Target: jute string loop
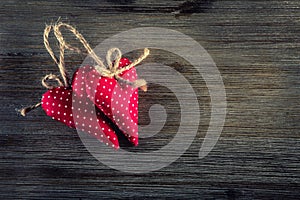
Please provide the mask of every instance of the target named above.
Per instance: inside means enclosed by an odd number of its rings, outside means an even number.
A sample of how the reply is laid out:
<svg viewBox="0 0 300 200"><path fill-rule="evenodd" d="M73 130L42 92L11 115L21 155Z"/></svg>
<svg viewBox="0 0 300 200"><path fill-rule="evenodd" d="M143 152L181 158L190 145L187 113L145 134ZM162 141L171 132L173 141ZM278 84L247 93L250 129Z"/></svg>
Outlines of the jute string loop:
<svg viewBox="0 0 300 200"><path fill-rule="evenodd" d="M64 85L60 79L59 78L59 77L53 74L49 74L45 76L42 80L42 84L45 88L49 89L53 89L55 87L53 86L48 84L46 81L51 80L55 80L57 81L59 86L64 86Z"/></svg>
<svg viewBox="0 0 300 200"><path fill-rule="evenodd" d="M103 62L96 54L82 35L72 26L66 23L58 22L57 24L51 25L47 25L44 30L43 38L45 47L52 58L57 65L59 69L63 82L62 82L58 76L51 74L45 76L42 80L42 85L48 89L55 87L47 83L48 80L56 80L59 86L70 87L69 79L67 71L65 67L64 56L66 49L74 51L81 53L80 49L72 46L65 41L60 29L63 27L73 33L76 37L83 45L89 55L94 59L97 64L95 68L100 75L106 77L111 78L115 78L118 82L123 82L130 85L135 88L140 87L143 91L147 91L147 82L143 79L139 79L133 82L131 82L120 77L119 75L125 71L128 70L142 62L150 53L149 49L145 48L143 53L138 59L134 61L130 64L124 67L119 69L119 62L122 56L120 49L114 48L108 50L106 58L107 66L105 66ZM55 36L59 43L59 50L60 54L59 59L56 57L49 43L49 33L53 30ZM40 106L42 103L37 103L36 105L27 107L20 110L21 115L25 116L28 112ZM113 56L115 52L115 56Z"/></svg>

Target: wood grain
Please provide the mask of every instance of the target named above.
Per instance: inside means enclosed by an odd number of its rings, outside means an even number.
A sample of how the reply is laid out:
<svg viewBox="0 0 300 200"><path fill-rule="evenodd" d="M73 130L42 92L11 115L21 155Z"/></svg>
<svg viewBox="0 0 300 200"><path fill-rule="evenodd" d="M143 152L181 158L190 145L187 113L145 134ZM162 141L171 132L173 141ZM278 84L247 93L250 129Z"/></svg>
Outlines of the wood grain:
<svg viewBox="0 0 300 200"><path fill-rule="evenodd" d="M82 1L56 0L52 1L36 0L9 0L0 2L0 57L1 61L0 72L0 120L0 199L119 199L123 198L144 199L162 198L184 199L298 199L300 191L300 108L299 104L300 92L299 66L300 56L300 2L296 0L284 1L275 0L267 1L208 1L202 4L186 4L182 1L111 0L99 1L94 0ZM205 83L200 75L184 61L165 52L154 50L150 59L173 67L189 79L198 96L202 112L198 135L193 144L185 154L169 166L158 171L146 174L129 174L111 169L98 161L89 153L74 130L70 129L47 117L42 110L35 110L25 118L18 115L15 109L38 102L45 89L40 85L41 77L48 73L58 73L57 69L44 48L42 35L45 24L56 20L61 16L62 20L75 25L93 46L115 34L132 28L153 26L167 28L179 31L198 41L209 53L216 63L222 75L227 94L228 112L224 129L217 144L209 155L203 159L197 159L198 151L209 124L210 110L210 99ZM149 124L148 109L153 104L159 102L166 107L171 119L163 130L156 138L143 141L138 150L144 151L156 149L167 143L178 128L179 105L174 100L174 95L165 88L152 89L149 93L141 95L140 124ZM80 65L84 57L69 53L67 60L68 68L70 72Z"/></svg>

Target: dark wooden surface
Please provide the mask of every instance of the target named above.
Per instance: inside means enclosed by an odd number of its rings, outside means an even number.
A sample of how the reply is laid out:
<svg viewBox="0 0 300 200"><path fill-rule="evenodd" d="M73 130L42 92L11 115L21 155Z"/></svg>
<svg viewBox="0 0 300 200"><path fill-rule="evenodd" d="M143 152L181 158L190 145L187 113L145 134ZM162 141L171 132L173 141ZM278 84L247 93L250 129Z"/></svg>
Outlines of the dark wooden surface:
<svg viewBox="0 0 300 200"><path fill-rule="evenodd" d="M300 2L296 0L292 1L206 1L202 3L184 3L180 1L113 0L63 1L6 0L0 2L0 57L1 61L0 72L0 199L61 199L65 198L86 199L96 199L135 198L144 199L163 198L186 199L282 199L298 199L300 192L300 109L299 105L300 91L299 65L300 61ZM218 143L210 154L202 160L197 159L198 151L209 122L210 100L204 81L189 67L176 58L166 57L158 51L154 51L150 59L172 66L187 77L192 74L197 78L190 81L198 95L202 112L199 134L190 148L184 155L171 165L158 171L139 175L123 173L109 168L98 161L87 151L75 131L47 117L41 109L35 110L25 118L18 115L15 109L32 104L38 101L45 90L40 84L41 77L50 72L57 74L57 70L43 46L42 34L46 23L57 20L60 15L65 22L75 25L93 46L117 33L131 28L153 26L168 28L179 31L193 38L206 48L216 63L222 75L227 92L228 112L224 129ZM146 148L154 148L166 143L177 129L177 123L171 122L157 138ZM147 94L143 94L140 99L145 104L140 109L141 123L148 124L147 106L152 104L160 94L152 90ZM71 66L79 66L84 57L71 54L67 57L68 70L72 71ZM167 97L163 102L167 107L174 97L170 92L166 90ZM183 12L176 15L172 12L177 10Z"/></svg>

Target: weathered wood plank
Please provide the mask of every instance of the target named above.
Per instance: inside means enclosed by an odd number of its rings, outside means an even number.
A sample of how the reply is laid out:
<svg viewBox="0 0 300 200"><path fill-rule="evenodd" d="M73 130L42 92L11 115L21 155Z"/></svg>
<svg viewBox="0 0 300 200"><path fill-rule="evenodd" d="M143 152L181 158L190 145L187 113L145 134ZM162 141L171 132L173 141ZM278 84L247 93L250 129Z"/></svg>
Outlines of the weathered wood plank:
<svg viewBox="0 0 300 200"><path fill-rule="evenodd" d="M1 199L52 199L74 198L81 199L142 198L146 199L159 198L191 199L208 198L233 199L280 198L294 199L298 198L300 189L300 134L300 109L299 105L300 89L299 71L300 51L300 1L207 1L203 4L189 4L185 7L182 1L148 1L144 0L96 1L57 1L10 0L0 2L0 58L1 62L0 71L1 82L0 87L0 137L0 195ZM61 16L62 20L75 25L93 46L115 34L132 28L153 26L167 28L179 31L195 39L208 51L216 63L222 75L227 92L228 112L224 129L220 139L211 153L200 161L197 156L204 135L208 127L210 114L210 99L205 83L200 75L195 73L194 68L181 59L154 49L149 60L172 66L189 79L199 98L202 113L198 136L188 151L173 164L156 172L141 175L129 174L113 170L98 162L85 148L75 130L70 129L50 119L40 110L33 111L26 119L16 114L15 108L36 103L45 91L40 84L41 77L48 73L57 73L57 70L43 46L42 33L46 23L57 20ZM172 135L178 129L178 106L176 102L168 107L172 120L156 138L142 141L148 147L138 146L139 151L157 149L170 140ZM167 106L174 101L174 95L164 88L156 90L150 88L150 92L141 96L140 123L146 125L149 121L147 114L150 105L160 102ZM73 71L75 66L79 66L84 56L70 54L66 57L69 71ZM184 12L175 16L174 11Z"/></svg>

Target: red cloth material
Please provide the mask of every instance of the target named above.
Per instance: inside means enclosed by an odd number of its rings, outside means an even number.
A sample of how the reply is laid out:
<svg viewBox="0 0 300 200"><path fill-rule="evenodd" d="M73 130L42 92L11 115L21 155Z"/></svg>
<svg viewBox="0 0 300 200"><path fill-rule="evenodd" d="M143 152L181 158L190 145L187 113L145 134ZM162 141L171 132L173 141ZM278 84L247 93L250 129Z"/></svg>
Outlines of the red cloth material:
<svg viewBox="0 0 300 200"><path fill-rule="evenodd" d="M133 145L138 145L138 124L137 126L138 118L138 89L133 88L129 85L120 81L118 81L114 78L109 78L101 76L92 66L86 66L81 68L74 74L72 86L74 91L78 97L82 98L87 97L119 128ZM126 80L131 81L135 81L137 78L136 70L134 67L118 75ZM119 68L124 67L131 63L127 58L122 58L119 64Z"/></svg>
<svg viewBox="0 0 300 200"><path fill-rule="evenodd" d="M72 99L72 90L64 87L56 87L58 88L51 89L44 93L42 99L42 107L48 116L53 117L51 118L63 123L72 128L76 128L89 134L96 138L100 141L115 148L119 148L119 143L116 135L114 131L109 124L105 119L100 111L95 110L92 102L87 99L78 98L75 94ZM80 106L77 108L72 106L77 100L78 104L81 100ZM73 109L77 109L76 111Z"/></svg>
<svg viewBox="0 0 300 200"><path fill-rule="evenodd" d="M42 107L48 116L67 125L68 126L86 132L100 141L117 149L119 148L119 144L117 136L113 127L112 123L117 126L133 145L138 145L138 89L134 89L129 85L113 78L102 77L93 67L86 66L81 68L80 68L74 73L72 85L73 90L63 87L59 87L51 89L44 93L42 99ZM135 81L137 78L136 70L134 67L118 75L127 81ZM131 63L127 58L122 58L119 63L119 67L124 67Z"/></svg>

